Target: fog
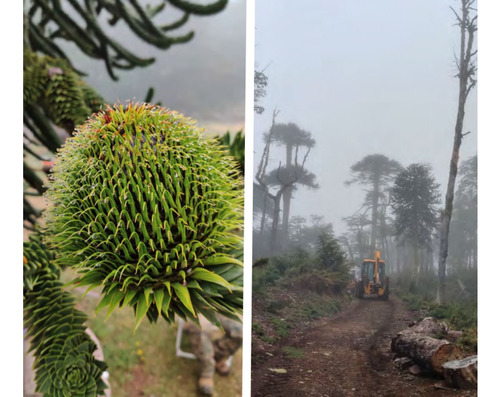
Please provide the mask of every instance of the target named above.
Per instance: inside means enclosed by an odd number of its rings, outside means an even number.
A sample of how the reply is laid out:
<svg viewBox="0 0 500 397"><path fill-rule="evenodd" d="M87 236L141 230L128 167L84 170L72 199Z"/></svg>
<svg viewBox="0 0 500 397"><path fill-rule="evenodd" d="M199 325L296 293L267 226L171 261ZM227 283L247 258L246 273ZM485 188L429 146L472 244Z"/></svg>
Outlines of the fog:
<svg viewBox="0 0 500 397"><path fill-rule="evenodd" d="M458 79L454 56L459 50L460 33L450 6L459 7L456 1L423 0L416 2L399 2L384 0L334 1L318 0L309 4L293 0L256 1L255 32L255 57L257 70L264 70L268 78L267 94L260 102L266 112L255 116L254 154L256 167L263 151L263 135L271 126L273 109L279 110L276 123L294 123L311 133L316 142L304 167L316 174L320 188L314 191L301 188L295 193L291 205L291 216L323 215L325 222L332 222L335 235L346 230L342 218L353 214L361 207L365 193L358 185L345 186L343 182L350 178L350 167L368 154L380 153L406 166L412 163L429 163L444 196L448 175L458 102ZM475 88L468 98L463 132L472 131L464 138L460 153L460 161L477 154L476 93ZM270 170L276 167L281 158L282 148L272 148Z"/></svg>

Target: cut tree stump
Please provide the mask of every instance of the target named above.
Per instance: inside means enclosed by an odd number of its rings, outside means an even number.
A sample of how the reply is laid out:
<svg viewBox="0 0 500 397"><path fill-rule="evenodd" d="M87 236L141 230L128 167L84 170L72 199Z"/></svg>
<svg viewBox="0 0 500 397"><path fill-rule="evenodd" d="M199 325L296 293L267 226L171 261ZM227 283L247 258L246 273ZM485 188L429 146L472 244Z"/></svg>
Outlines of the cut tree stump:
<svg viewBox="0 0 500 397"><path fill-rule="evenodd" d="M466 389L473 389L477 387L477 355L447 362L442 365L444 373L445 380L448 385L455 388Z"/></svg>
<svg viewBox="0 0 500 397"><path fill-rule="evenodd" d="M446 340L433 338L423 333L415 332L410 328L399 333L392 340L391 349L399 355L408 357L412 359L424 369L431 370L440 375L443 375L443 369L442 365L446 362L462 358L464 353L454 344Z"/></svg>

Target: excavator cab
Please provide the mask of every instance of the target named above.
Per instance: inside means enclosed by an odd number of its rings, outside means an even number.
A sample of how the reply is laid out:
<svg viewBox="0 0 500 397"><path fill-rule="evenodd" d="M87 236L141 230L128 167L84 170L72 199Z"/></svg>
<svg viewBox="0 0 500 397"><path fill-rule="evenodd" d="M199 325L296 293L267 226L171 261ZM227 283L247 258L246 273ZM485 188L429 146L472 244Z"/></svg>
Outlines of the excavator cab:
<svg viewBox="0 0 500 397"><path fill-rule="evenodd" d="M380 252L376 250L375 259L365 259L361 265L361 279L357 282L356 289L356 296L359 298L363 298L366 296L376 296L381 299L387 300L389 295L389 280L385 273L385 262L380 259Z"/></svg>

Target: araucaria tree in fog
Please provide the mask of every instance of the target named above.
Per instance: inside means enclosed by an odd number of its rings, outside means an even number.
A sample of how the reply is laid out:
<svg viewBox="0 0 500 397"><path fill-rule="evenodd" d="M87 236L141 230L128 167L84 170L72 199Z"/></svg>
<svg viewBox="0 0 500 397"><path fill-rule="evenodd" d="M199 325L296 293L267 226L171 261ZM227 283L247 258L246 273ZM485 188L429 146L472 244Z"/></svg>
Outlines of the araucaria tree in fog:
<svg viewBox="0 0 500 397"><path fill-rule="evenodd" d="M365 157L351 167L352 178L344 183L348 186L355 182L367 188L367 192L365 198L364 207L371 209L370 257L374 256L376 248L376 240L378 232L380 228L379 209L379 205L387 205L388 202L389 188L395 177L402 168L398 162L380 154L365 155Z"/></svg>
<svg viewBox="0 0 500 397"><path fill-rule="evenodd" d="M444 210L441 218L440 233L440 245L438 269L438 281L437 302L440 304L444 304L446 300L445 290L446 272L446 262L448 254L448 240L449 236L450 222L452 215L455 186L458 168L459 152L463 137L468 133L463 134L463 123L465 115L465 104L468 96L476 84L476 58L477 50L474 49L474 37L477 30L477 20L476 9L474 8L475 0L461 0L461 6L460 15L452 8L457 20L457 24L460 28L461 36L459 56L456 59L459 82L459 92L457 116L456 120L453 145Z"/></svg>
<svg viewBox="0 0 500 397"><path fill-rule="evenodd" d="M431 250L433 237L435 234L438 222L439 186L432 175L430 166L425 164L411 164L400 173L396 178L392 191L391 206L395 215L395 219L394 226L396 235L400 244L411 246L413 253L413 259L412 278L416 279L420 266L420 250L423 249Z"/></svg>
<svg viewBox="0 0 500 397"><path fill-rule="evenodd" d="M261 187L264 194L264 201L261 226L262 233L267 207L266 202L268 197L273 203L273 208L270 249L279 249L280 243L278 237L279 224L281 208L283 208L282 223L281 231L284 236L288 237L288 227L292 194L299 184L311 188L318 188L316 181L316 176L305 168L305 163L311 150L315 144L315 140L311 137L311 133L301 129L294 123L282 124L276 124L275 120L278 112L274 110L272 125L268 133L264 135L265 147L258 168L256 179ZM285 165L280 161L278 167L268 173L267 168L270 158L270 149L272 144L285 147Z"/></svg>
<svg viewBox="0 0 500 397"><path fill-rule="evenodd" d="M315 144L315 140L311 137L311 133L300 128L294 123L286 124L275 124L271 138L276 145L285 147L285 164L283 168L280 161L279 167L269 173L269 180L271 185L277 185L283 192L283 215L282 220L283 232L287 235L290 213L290 207L292 196L292 191L297 189L297 185L302 185L311 188L318 188L315 175L304 168L304 163L309 153ZM306 152L302 158L304 161L299 161L299 149L304 148Z"/></svg>

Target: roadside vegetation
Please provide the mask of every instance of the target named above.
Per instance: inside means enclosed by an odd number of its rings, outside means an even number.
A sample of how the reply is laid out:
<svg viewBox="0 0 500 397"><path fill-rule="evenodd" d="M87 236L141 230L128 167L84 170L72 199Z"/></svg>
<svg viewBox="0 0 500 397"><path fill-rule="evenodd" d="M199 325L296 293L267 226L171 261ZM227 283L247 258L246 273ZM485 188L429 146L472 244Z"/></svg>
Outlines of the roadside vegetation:
<svg viewBox="0 0 500 397"><path fill-rule="evenodd" d="M437 285L437 280L433 277L426 277L418 283L412 283L405 280L404 275L396 279L396 288L392 290L402 299L408 309L419 313L418 317L422 318L430 316L442 321L446 322L449 328L455 330L464 332L456 344L463 350L468 353L477 353L477 273L475 269L462 269L449 275L447 291L450 297L447 303L443 305L439 305L435 298L435 292Z"/></svg>
<svg viewBox="0 0 500 397"><path fill-rule="evenodd" d="M345 303L353 300L347 289L349 283L350 275L350 265L338 242L333 236L332 232L323 231L317 238L316 242L308 246L291 248L279 255L268 258L261 258L254 263L253 274L253 312L252 335L254 354L267 345L272 344L288 336L292 329L308 325L312 321L337 313ZM285 353L291 357L300 357L301 352L291 347Z"/></svg>

